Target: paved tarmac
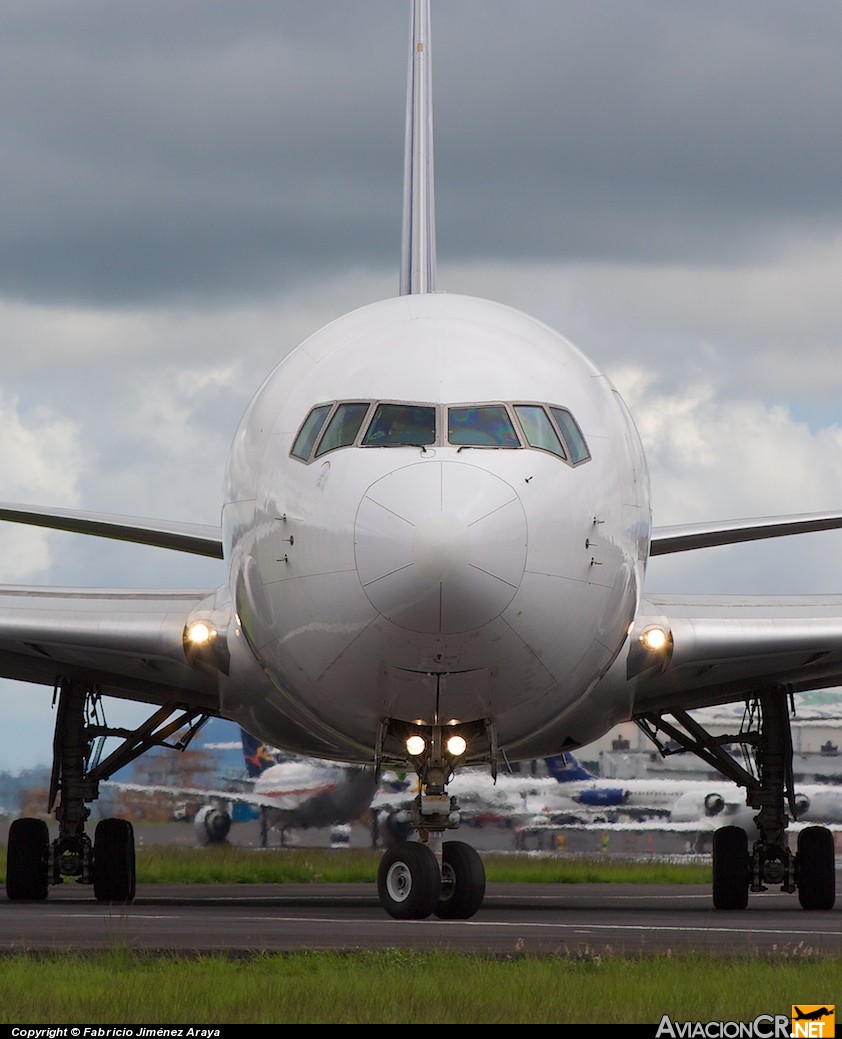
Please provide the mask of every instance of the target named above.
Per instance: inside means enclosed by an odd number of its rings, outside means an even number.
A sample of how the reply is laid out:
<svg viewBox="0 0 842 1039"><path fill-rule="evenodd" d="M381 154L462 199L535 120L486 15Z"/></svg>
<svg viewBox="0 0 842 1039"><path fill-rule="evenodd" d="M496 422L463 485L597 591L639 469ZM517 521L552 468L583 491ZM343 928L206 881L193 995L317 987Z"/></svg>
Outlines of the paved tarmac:
<svg viewBox="0 0 842 1039"><path fill-rule="evenodd" d="M380 906L374 885L139 885L135 902L128 907L97 903L90 887L68 882L51 888L46 903L10 903L0 891L0 951L78 951L127 947L138 951L243 955L259 950L449 949L493 954L596 955L610 952L642 954L698 950L724 955L751 951L774 955L842 954L842 900L831 913L804 912L795 896L773 891L751 895L746 911L715 912L708 885L645 886L618 884L550 885L489 885L484 905L470 921L394 921ZM639 835L633 844L620 835L599 832L570 833L566 852L641 857L685 851L673 834ZM136 825L138 844L195 843L191 825ZM462 828L457 836L487 850L512 850L514 835L498 828ZM244 824L231 830L233 843L255 847L257 833ZM299 836L300 844L324 845L330 841L329 831L306 831ZM351 845L366 846L369 839L364 827L352 831Z"/></svg>
<svg viewBox="0 0 842 1039"><path fill-rule="evenodd" d="M77 951L128 947L138 951L243 955L256 951L399 949L448 949L501 955L532 954L574 955L676 953L693 950L725 955L754 952L787 956L842 953L842 908L822 913L801 911L796 896L774 892L752 895L747 911L715 912L708 886L576 885L490 885L482 908L470 921L394 921L381 909L373 885L139 885L136 901L128 907L96 903L89 888L70 883L51 889L47 903L18 903L0 899L0 951Z"/></svg>

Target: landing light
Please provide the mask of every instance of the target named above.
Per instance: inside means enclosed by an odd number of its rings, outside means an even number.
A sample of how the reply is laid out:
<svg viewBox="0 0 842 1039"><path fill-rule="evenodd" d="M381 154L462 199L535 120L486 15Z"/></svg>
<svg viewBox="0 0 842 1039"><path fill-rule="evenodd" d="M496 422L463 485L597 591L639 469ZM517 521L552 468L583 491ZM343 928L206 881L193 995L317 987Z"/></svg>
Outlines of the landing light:
<svg viewBox="0 0 842 1039"><path fill-rule="evenodd" d="M643 628L629 646L626 669L627 677L632 678L653 668L665 671L672 661L674 646L673 633L667 625L656 623L650 623Z"/></svg>
<svg viewBox="0 0 842 1039"><path fill-rule="evenodd" d="M204 622L193 622L187 629L186 636L188 641L194 645L203 645L208 643L215 637L216 633L214 629Z"/></svg>
<svg viewBox="0 0 842 1039"><path fill-rule="evenodd" d="M661 650L666 646L668 639L667 632L661 626L654 625L645 629L638 638L646 649L657 652Z"/></svg>
<svg viewBox="0 0 842 1039"><path fill-rule="evenodd" d="M418 735L414 735L407 738L405 745L407 751L410 756L415 757L420 756L424 751L426 747L426 742L422 736Z"/></svg>
<svg viewBox="0 0 842 1039"><path fill-rule="evenodd" d="M230 655L227 643L227 636L214 625L211 619L201 620L196 619L188 623L183 630L183 648L186 657L191 666L210 667L228 675L230 668Z"/></svg>
<svg viewBox="0 0 842 1039"><path fill-rule="evenodd" d="M465 752L467 748L467 741L460 735L453 735L448 739L446 744L448 753L453 757L461 757Z"/></svg>

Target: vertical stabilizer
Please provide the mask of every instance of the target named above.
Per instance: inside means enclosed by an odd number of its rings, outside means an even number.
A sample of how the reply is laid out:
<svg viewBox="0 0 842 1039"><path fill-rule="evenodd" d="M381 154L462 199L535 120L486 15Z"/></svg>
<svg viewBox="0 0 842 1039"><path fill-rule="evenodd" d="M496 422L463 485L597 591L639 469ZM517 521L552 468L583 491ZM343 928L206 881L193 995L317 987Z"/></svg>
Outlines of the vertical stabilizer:
<svg viewBox="0 0 842 1039"><path fill-rule="evenodd" d="M560 783L578 782L597 778L581 765L572 754L563 753L553 757L545 759L549 774Z"/></svg>
<svg viewBox="0 0 842 1039"><path fill-rule="evenodd" d="M407 95L404 180L402 256L400 295L435 291L435 218L434 203L432 102L429 41L430 37L430 15L429 0L413 0Z"/></svg>
<svg viewBox="0 0 842 1039"><path fill-rule="evenodd" d="M248 778L256 778L269 767L277 763L276 758L263 742L248 734L244 729L240 728L243 755Z"/></svg>

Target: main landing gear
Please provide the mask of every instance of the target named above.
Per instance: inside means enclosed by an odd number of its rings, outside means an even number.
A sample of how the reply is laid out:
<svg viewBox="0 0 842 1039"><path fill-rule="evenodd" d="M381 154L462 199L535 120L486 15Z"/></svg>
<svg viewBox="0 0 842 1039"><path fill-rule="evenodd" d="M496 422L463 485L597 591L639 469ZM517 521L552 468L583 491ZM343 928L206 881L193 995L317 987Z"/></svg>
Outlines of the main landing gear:
<svg viewBox="0 0 842 1039"><path fill-rule="evenodd" d="M746 788L746 804L758 810L753 819L759 836L750 843L745 828L726 824L713 834L713 905L720 910L746 909L750 893L767 891L769 885L780 885L781 892L797 893L801 907L810 910L831 910L835 903L835 854L833 832L822 826L808 826L798 833L795 853L791 850L786 829L791 818L798 819L792 771L792 743L786 691L778 688L764 691L747 704L742 728L738 734L713 737L686 712L672 712L680 728L659 715L646 715L637 722L664 754L673 753L658 736L663 733L683 750L690 750L731 780ZM723 747L738 742L743 748L745 767L741 766Z"/></svg>
<svg viewBox="0 0 842 1039"><path fill-rule="evenodd" d="M135 849L133 827L126 819L105 818L96 825L93 842L84 830L91 810L86 805L99 797L99 784L153 745L185 746L207 717L197 711L175 715L178 709L162 708L134 732L110 729L101 721L99 691L80 682L65 680L57 687L58 701L53 749L54 758L47 812L54 812L59 825L59 836L51 842L47 822L39 818L19 818L10 825L7 847L6 890L9 900L45 901L50 886L71 878L82 884L90 884L98 901L127 904L134 899L136 888ZM106 736L119 736L125 742L102 762L97 752ZM176 744L166 744L168 738L186 727L188 733Z"/></svg>

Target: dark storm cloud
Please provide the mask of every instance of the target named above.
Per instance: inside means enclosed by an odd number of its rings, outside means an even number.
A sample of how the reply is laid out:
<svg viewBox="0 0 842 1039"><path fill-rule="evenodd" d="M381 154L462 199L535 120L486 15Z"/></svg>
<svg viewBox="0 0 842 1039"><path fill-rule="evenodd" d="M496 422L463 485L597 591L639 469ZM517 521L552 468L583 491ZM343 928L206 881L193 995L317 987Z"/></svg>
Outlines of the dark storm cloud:
<svg viewBox="0 0 842 1039"><path fill-rule="evenodd" d="M0 295L18 299L124 305L147 301L255 296L293 285L315 271L392 267L398 254L405 58L409 4L392 0L206 3L35 2L0 7L0 114L4 143L0 166ZM842 24L838 5L817 0L806 6L770 2L580 2L468 0L433 4L439 250L450 260L716 261L762 254L804 234L820 235L839 225L841 63L837 60Z"/></svg>
<svg viewBox="0 0 842 1039"><path fill-rule="evenodd" d="M336 252L336 232L362 257L388 229L396 255L399 247L402 86L390 98L382 89L382 61L393 66L389 79L401 85L406 55L371 38L391 22L403 42L406 19L389 18L386 4L366 4L352 16L348 5L323 5L320 18L309 4L83 4L33 4L28 18L20 10L0 12L0 35L11 59L0 61L6 146L1 175L5 193L14 203L4 209L0 274L4 293L9 296L125 302L227 291L262 291L310 262L348 262ZM393 205L381 205L387 182Z"/></svg>
<svg viewBox="0 0 842 1039"><path fill-rule="evenodd" d="M438 106L439 180L440 214L477 226L473 246L509 243L517 255L657 261L745 255L795 232L796 220L813 230L840 217L838 107L842 91L842 73L837 59L842 21L837 5L728 4L599 2L592 4L526 4L524 20L508 6L486 22L487 39L472 51L470 35L436 41L437 81L446 103ZM464 62L478 66L477 49L487 55L486 67L473 79L465 77L465 94L454 89L453 67L460 52ZM473 184L451 175L454 164L483 171ZM476 210L496 211L496 223L485 236ZM501 210L500 198L522 200Z"/></svg>

